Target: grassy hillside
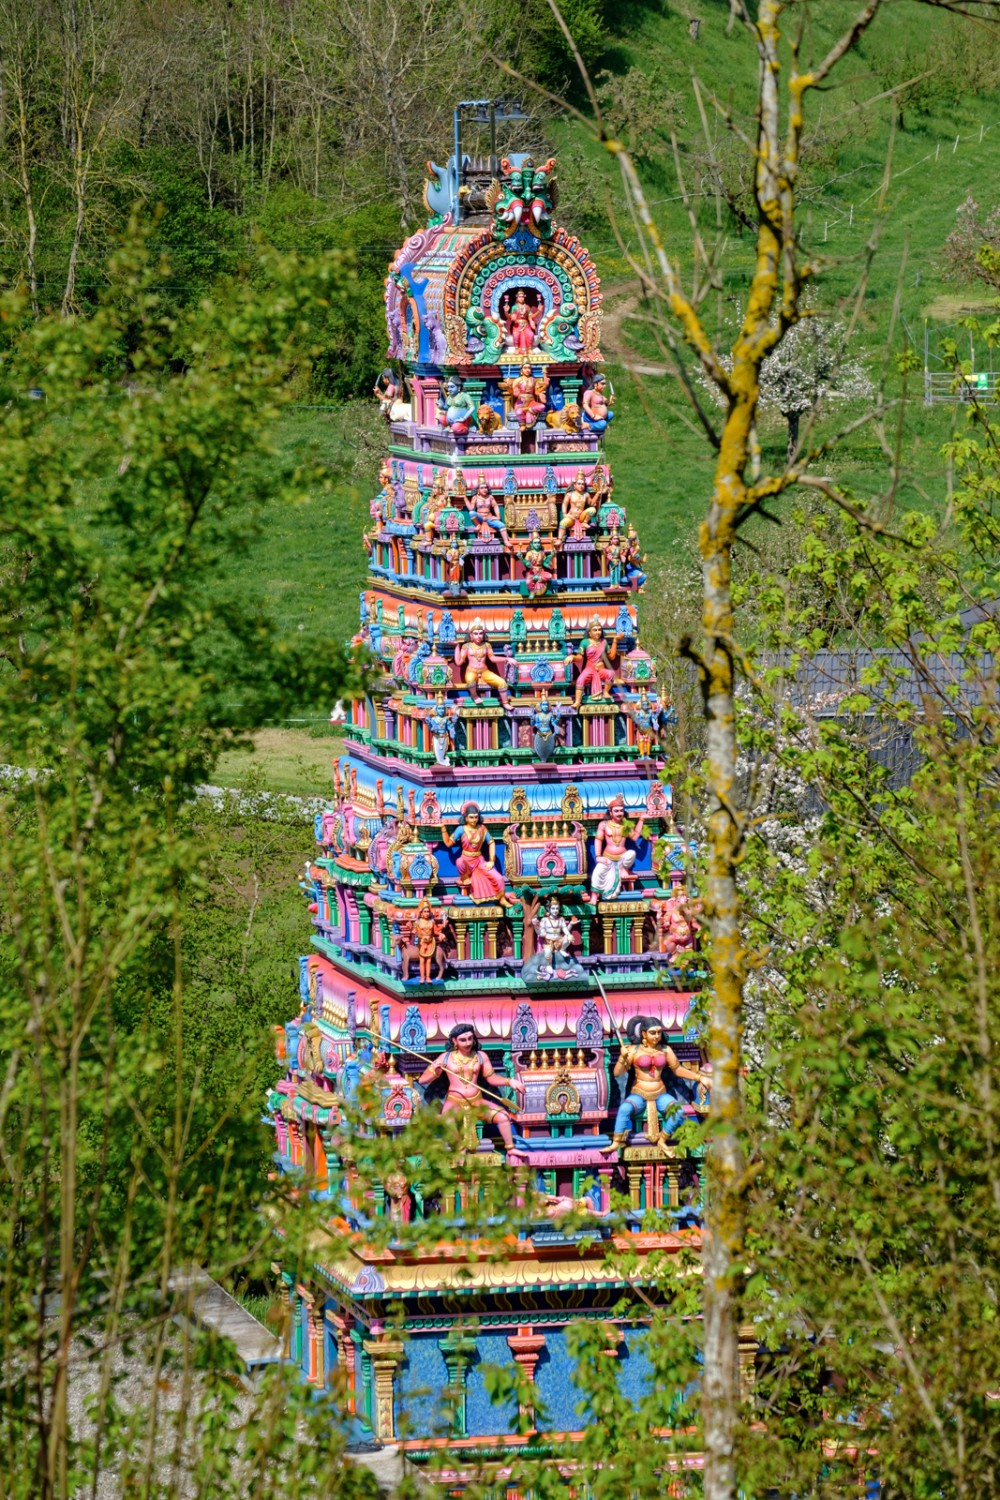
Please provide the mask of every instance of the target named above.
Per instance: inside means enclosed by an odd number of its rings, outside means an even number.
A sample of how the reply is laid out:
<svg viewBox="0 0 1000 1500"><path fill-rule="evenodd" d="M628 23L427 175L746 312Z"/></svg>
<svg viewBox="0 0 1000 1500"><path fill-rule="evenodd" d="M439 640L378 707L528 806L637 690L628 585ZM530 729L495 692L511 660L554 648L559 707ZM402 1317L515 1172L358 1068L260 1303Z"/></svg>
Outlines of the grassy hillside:
<svg viewBox="0 0 1000 1500"><path fill-rule="evenodd" d="M824 310L858 305L856 350L894 397L902 394L893 359L911 344L923 359L925 327L932 352L963 311L982 304L981 294L944 280L938 258L958 207L971 193L992 204L1000 169L1000 116L997 92L967 92L969 66L963 23L903 4L888 6L858 56L843 67L841 86L813 101L816 128L803 170L802 239L824 263L816 300ZM626 254L635 248L613 163L576 119L548 119L546 129L561 157L562 221L581 228L602 273L606 299L606 340L619 413L608 443L618 493L636 522L657 578L676 586L675 567L693 558L697 523L711 489L711 454L691 422L687 401L670 375L627 373L625 357L649 370L663 364ZM282 433L283 458L326 461L336 477L314 488L299 510L273 519L260 536L246 582L272 603L289 632L324 626L346 636L354 630L365 569L360 540L378 462L379 426L369 404L360 400L338 411L301 410L288 415ZM692 71L701 79L715 151L726 160L726 129L714 123L707 95L712 90L738 113L753 107L756 62L738 27L727 35L728 5L720 0L691 0L668 8L628 6L627 29L605 61L618 80L638 68L673 119L686 184L695 184L706 141L691 85ZM906 403L882 435L865 428L846 441L826 467L861 496L881 492L886 471L885 443L899 450L906 472L898 500L932 507L943 504L948 480L940 449L963 415L954 407L924 408L919 377L911 377ZM667 244L683 267L690 264L691 233L669 150L653 131L653 148L640 163L646 190ZM745 285L752 241L728 212L722 214L723 288L705 308L711 321L724 322ZM820 48L853 8L835 1L814 8L803 51ZM785 432L779 420L764 429L765 461L781 462ZM931 83L887 98L878 96L923 68L937 68ZM708 195L696 201L704 231L716 233L717 205ZM697 44L688 35L691 16L702 20ZM661 600L647 599L647 615L662 616ZM618 224L624 249L609 228L609 213Z"/></svg>

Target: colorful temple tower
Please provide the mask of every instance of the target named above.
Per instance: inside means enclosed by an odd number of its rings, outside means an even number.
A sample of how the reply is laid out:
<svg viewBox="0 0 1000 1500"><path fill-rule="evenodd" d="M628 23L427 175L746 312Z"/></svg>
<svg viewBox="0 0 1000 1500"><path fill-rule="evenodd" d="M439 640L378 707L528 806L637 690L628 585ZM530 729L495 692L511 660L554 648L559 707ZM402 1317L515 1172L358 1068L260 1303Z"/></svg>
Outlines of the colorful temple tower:
<svg viewBox="0 0 1000 1500"><path fill-rule="evenodd" d="M510 1413L488 1401L481 1368L514 1362L534 1383L554 1431L578 1427L565 1330L577 1319L607 1319L628 1283L608 1265L609 1236L639 1253L697 1243L698 1162L674 1144L678 1125L703 1105L705 1079L688 1021L698 928L659 754L672 718L657 693L655 662L639 641L643 556L603 452L615 400L602 369L600 280L581 241L554 223L555 161L459 159L433 171L425 193L431 221L397 251L385 285L390 359L379 385L389 445L364 542L370 564L358 638L383 666L368 695L354 702L330 808L317 819L308 879L314 950L301 960L300 1013L280 1039L288 1072L269 1098L281 1170L298 1174L347 1226L334 1259L289 1282L293 1356L316 1385L341 1388L363 1432L420 1456L445 1442L459 1481L462 1451L515 1445ZM543 1221L518 1227L505 1260L487 1259L458 1276L446 1240L460 1234L462 1203L426 1204L406 1162L406 1126L436 1086L447 1112L461 1112L470 1162L524 1174L546 1195ZM345 1193L344 1106L371 1070L380 1079L385 1129L400 1132L399 1169L360 1204ZM435 1211L448 1220L439 1252L374 1251L364 1233L375 1217L409 1222ZM641 1305L614 1345L625 1389L640 1390L644 1377ZM435 1391L458 1390L448 1437L434 1427ZM593 1220L590 1236L564 1232L559 1219L571 1208ZM667 1229L641 1231L646 1209L674 1211ZM628 1194L630 1212L611 1211L612 1189Z"/></svg>

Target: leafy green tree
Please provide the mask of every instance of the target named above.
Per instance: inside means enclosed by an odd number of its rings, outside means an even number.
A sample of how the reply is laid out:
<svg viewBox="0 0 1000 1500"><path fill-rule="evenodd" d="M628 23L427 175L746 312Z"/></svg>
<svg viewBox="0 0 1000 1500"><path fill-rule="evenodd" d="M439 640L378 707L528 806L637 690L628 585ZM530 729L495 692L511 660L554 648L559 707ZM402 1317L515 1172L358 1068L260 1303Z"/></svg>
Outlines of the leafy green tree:
<svg viewBox="0 0 1000 1500"><path fill-rule="evenodd" d="M349 283L338 258L270 264L267 292L240 290L177 314L157 289L169 274L136 237L113 260L103 302L89 321L43 318L25 329L4 360L0 444L0 745L7 768L0 791L0 1004L4 1081L0 1106L2 1304L0 1420L5 1493L44 1497L74 1494L112 1454L136 1493L155 1493L192 1440L202 1466L191 1362L182 1406L194 1429L157 1410L156 1383L177 1356L169 1318L171 1273L190 1261L224 1272L253 1254L263 1235L253 1216L261 1167L259 1011L245 989L253 958L251 921L235 954L217 945L214 989L186 925L200 920L198 892L213 876L204 833L187 804L233 736L306 701L325 706L358 675L335 642L282 640L263 608L241 606L232 587L268 492L260 463L318 303L344 296ZM133 1340L142 1347L149 1397L128 1415L115 1401L108 1357ZM71 1421L88 1343L106 1359L89 1419ZM302 1461L302 1493L339 1493L341 1478ZM295 1417L277 1416L283 1443L297 1444ZM215 1467L194 1493L226 1494ZM120 391L126 343L135 394ZM282 486L289 505L301 488L293 473ZM220 1025L238 1006L249 1023ZM44 400L24 399L40 383Z"/></svg>

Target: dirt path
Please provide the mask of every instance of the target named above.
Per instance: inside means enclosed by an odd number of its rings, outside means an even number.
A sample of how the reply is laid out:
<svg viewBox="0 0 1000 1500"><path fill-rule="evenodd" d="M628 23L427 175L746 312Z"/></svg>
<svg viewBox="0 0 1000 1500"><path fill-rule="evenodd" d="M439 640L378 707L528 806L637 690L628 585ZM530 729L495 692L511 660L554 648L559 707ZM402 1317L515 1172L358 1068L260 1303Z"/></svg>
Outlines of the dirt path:
<svg viewBox="0 0 1000 1500"><path fill-rule="evenodd" d="M648 363L638 360L626 344L623 333L623 325L641 303L641 288L637 279L614 286L606 291L602 315L601 342L605 358L621 365L634 375L654 377L668 377L674 372L665 365Z"/></svg>

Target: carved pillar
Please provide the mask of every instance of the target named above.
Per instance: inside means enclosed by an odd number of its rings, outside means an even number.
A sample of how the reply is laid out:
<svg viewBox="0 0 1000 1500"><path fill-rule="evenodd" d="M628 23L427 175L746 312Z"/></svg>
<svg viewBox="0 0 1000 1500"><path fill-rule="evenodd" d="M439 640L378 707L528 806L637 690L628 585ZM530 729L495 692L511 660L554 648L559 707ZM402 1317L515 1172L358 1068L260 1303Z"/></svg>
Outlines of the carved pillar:
<svg viewBox="0 0 1000 1500"><path fill-rule="evenodd" d="M517 1333L507 1335L507 1343L511 1350L515 1361L523 1372L527 1382L534 1384L535 1371L540 1353L545 1346L546 1341L544 1334L535 1334L531 1325L517 1327ZM529 1402L519 1403L519 1414L533 1422L534 1418L533 1405Z"/></svg>
<svg viewBox="0 0 1000 1500"><path fill-rule="evenodd" d="M745 1401L751 1396L755 1382L755 1362L758 1343L753 1324L749 1323L740 1326L738 1333L738 1352L741 1395Z"/></svg>
<svg viewBox="0 0 1000 1500"><path fill-rule="evenodd" d="M455 1405L455 1435L467 1436L466 1389L466 1377L476 1351L475 1339L461 1325L451 1329L439 1347L445 1360Z"/></svg>
<svg viewBox="0 0 1000 1500"><path fill-rule="evenodd" d="M668 1161L665 1165L665 1170L668 1181L668 1206L674 1208L679 1206L679 1190L681 1167L680 1161Z"/></svg>
<svg viewBox="0 0 1000 1500"><path fill-rule="evenodd" d="M639 1164L630 1164L627 1168L631 1207L636 1210L641 1210L641 1192L643 1173L643 1167Z"/></svg>
<svg viewBox="0 0 1000 1500"><path fill-rule="evenodd" d="M394 1415L394 1390L395 1372L403 1357L403 1343L383 1336L376 1340L367 1340L362 1343L364 1351L371 1361L373 1392L371 1423L375 1437L383 1441L392 1441L396 1438Z"/></svg>

